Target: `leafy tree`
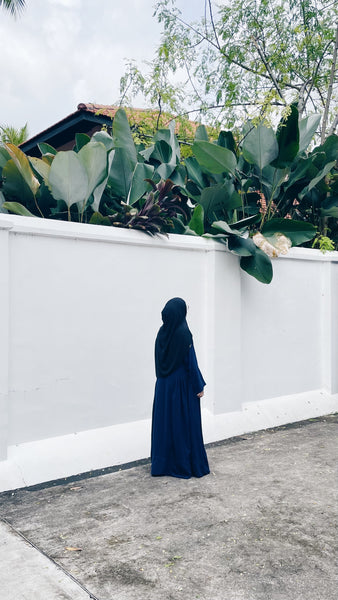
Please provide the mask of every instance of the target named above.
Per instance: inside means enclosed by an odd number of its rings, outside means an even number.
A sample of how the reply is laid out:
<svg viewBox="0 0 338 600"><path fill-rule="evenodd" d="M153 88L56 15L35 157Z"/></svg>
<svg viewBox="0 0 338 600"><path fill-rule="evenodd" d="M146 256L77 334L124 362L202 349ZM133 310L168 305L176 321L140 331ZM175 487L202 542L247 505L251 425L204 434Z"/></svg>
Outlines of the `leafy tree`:
<svg viewBox="0 0 338 600"><path fill-rule="evenodd" d="M4 8L6 11L10 12L13 16L17 16L20 12L25 6L25 0L0 0L0 7Z"/></svg>
<svg viewBox="0 0 338 600"><path fill-rule="evenodd" d="M335 131L338 123L337 111L338 107L337 88L338 0L228 0L215 11L210 0L205 0L204 18L194 24L184 22L174 0L159 0L154 10L158 20L163 26L162 40L150 71L146 76L131 61L121 82L121 93L131 96L142 91L149 102L154 105L160 101L164 109L178 113L185 112L188 104L193 108L186 112L192 113L198 111L204 113L215 122L225 122L231 127L252 116L270 119L284 107L296 101L300 115L305 115L315 112L323 114L322 129L322 140ZM185 78L182 82L174 84L180 76Z"/></svg>
<svg viewBox="0 0 338 600"><path fill-rule="evenodd" d="M4 143L10 143L15 145L19 145L28 139L28 127L27 122L22 128L16 128L12 126L0 126L0 141Z"/></svg>

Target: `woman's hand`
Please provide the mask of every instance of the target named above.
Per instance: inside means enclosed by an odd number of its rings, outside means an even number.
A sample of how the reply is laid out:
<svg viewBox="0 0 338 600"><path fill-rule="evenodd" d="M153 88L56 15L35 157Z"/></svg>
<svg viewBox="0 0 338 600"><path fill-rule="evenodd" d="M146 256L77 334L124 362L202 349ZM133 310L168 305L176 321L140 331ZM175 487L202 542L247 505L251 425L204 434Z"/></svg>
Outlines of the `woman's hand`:
<svg viewBox="0 0 338 600"><path fill-rule="evenodd" d="M197 394L198 399L199 398L202 398L204 395L204 390L201 391L201 392Z"/></svg>

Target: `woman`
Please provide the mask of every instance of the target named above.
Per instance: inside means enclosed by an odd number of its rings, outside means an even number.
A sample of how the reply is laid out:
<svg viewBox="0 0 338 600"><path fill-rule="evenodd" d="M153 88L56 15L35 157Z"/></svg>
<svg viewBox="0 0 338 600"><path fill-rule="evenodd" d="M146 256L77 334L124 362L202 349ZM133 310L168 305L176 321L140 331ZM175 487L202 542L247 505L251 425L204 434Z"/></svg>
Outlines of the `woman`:
<svg viewBox="0 0 338 600"><path fill-rule="evenodd" d="M155 390L152 424L151 474L155 476L166 475L183 478L200 477L209 473L208 462L203 442L201 423L200 400L204 393L205 382L198 367L192 336L186 321L187 306L184 300L180 298L173 298L167 302L162 312L162 318L163 324L158 332L155 344L155 363L157 380Z"/></svg>

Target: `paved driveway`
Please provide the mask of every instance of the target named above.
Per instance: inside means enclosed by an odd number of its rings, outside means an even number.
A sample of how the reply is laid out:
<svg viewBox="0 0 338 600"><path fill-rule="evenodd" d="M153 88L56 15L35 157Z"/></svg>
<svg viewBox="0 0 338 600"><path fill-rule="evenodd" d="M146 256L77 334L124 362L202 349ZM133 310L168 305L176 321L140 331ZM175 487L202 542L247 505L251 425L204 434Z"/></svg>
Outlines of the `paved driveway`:
<svg viewBox="0 0 338 600"><path fill-rule="evenodd" d="M337 434L338 416L334 415L292 426L245 435L207 448L211 474L201 479L151 478L148 464L56 486L0 494L0 516L7 521L2 523L7 538L22 546L14 552L0 540L0 587L4 600L70 600L90 598L103 600L337 600L337 573L335 548L337 517ZM32 567L25 569L24 549L29 549L33 558L45 561L32 575ZM44 577L52 565L59 586L46 594ZM77 593L66 588L69 583L77 589ZM26 542L13 530L25 535Z"/></svg>

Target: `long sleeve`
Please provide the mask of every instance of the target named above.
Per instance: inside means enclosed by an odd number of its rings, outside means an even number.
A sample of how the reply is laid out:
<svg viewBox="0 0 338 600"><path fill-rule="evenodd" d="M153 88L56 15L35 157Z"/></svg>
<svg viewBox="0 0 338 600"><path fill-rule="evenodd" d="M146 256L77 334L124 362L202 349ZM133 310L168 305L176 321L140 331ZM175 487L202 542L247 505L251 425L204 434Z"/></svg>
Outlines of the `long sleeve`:
<svg viewBox="0 0 338 600"><path fill-rule="evenodd" d="M193 343L189 349L187 360L187 367L189 379L193 389L194 394L196 395L202 391L206 383L203 377L199 368L195 351Z"/></svg>

